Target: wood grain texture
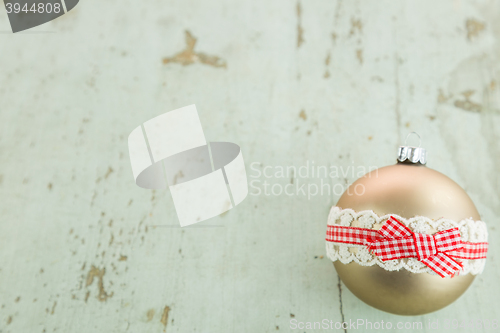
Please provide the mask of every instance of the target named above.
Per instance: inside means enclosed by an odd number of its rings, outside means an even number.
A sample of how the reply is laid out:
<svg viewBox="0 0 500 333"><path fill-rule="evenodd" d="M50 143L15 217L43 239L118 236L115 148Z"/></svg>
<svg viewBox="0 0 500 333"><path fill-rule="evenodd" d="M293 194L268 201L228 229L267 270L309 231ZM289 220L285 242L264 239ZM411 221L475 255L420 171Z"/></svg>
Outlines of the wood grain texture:
<svg viewBox="0 0 500 333"><path fill-rule="evenodd" d="M497 300L500 296L499 235L500 189L500 4L496 1L226 1L105 1L85 0L61 18L22 34L1 34L0 137L0 332L301 332L314 330L290 330L290 320L307 321L364 319L373 322L467 320L498 319ZM246 200L228 213L204 222L205 228L174 228L178 223L170 192L143 190L134 184L128 157L127 136L133 128L159 114L196 102L207 140L235 142L241 146L249 179L272 184L350 184L358 177L350 172L333 178L254 177L267 166L335 166L343 168L381 166L395 163L396 150L410 130L419 132L428 151L429 166L448 175L467 190L490 229L490 253L485 271L460 300L438 313L412 318L389 315L363 304L340 284L331 262L325 256L324 236L327 213L341 195L256 195L252 187ZM0 15L0 30L9 31L7 15Z"/></svg>

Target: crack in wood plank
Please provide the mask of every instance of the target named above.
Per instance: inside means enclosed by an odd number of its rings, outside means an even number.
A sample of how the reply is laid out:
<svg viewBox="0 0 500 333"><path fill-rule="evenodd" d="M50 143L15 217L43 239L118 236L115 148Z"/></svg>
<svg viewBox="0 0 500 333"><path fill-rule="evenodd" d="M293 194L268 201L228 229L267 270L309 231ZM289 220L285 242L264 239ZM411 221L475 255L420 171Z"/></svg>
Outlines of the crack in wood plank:
<svg viewBox="0 0 500 333"><path fill-rule="evenodd" d="M339 276L338 277L338 285L337 283L339 294L339 305L342 322L343 323L345 322L345 318L343 310L342 293L342 289L341 280ZM344 332L347 333L347 328L344 328Z"/></svg>
<svg viewBox="0 0 500 333"><path fill-rule="evenodd" d="M304 40L303 33L304 35L304 29L303 29L301 20L302 14L302 10L300 2L297 2L296 8L297 22L297 48L298 48L303 44Z"/></svg>

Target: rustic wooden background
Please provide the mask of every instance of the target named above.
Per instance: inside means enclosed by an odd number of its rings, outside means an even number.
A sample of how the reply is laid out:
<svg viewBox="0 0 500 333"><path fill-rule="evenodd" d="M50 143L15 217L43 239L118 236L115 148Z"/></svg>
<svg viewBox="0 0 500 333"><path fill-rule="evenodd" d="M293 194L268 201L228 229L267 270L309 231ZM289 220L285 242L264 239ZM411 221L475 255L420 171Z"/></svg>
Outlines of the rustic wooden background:
<svg viewBox="0 0 500 333"><path fill-rule="evenodd" d="M0 333L11 332L300 332L312 330L290 330L290 320L305 321L365 319L371 321L422 321L426 327L429 320L499 320L500 274L498 217L500 213L500 3L496 1L268 1L264 0L242 1L154 1L82 0L74 10L54 21L26 32L12 35L5 12L0 13L0 64ZM467 190L489 227L491 248L486 268L463 297L440 312L418 317L399 317L375 310L355 298L338 280L332 264L324 256L324 235L328 210L340 195L255 195L255 188L242 204L225 214L190 228L176 228L177 218L169 190L153 191L138 188L134 183L128 157L127 136L133 128L156 115L196 102L207 140L235 142L241 146L250 181L265 181L265 177L255 178L258 168L310 164L345 168L382 166L394 163L396 150L410 130L419 132L428 151L429 166L448 175ZM272 177L269 184L320 183L320 178ZM350 174L325 181L344 185L353 182L358 176Z"/></svg>

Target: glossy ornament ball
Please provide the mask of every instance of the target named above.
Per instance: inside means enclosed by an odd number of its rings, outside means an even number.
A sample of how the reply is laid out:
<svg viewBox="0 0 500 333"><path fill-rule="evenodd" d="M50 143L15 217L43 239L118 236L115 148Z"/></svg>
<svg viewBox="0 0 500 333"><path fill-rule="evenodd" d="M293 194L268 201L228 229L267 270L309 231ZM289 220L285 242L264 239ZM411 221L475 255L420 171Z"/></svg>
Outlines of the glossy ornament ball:
<svg viewBox="0 0 500 333"><path fill-rule="evenodd" d="M372 210L378 215L395 214L405 218L423 216L433 219L445 218L459 221L468 218L480 221L480 216L473 202L462 188L448 177L419 163L398 163L398 164L377 169L354 182L338 201L337 206L343 209L349 208L355 211ZM475 276L470 274L444 278L426 273L413 273L403 269L399 271L388 271L376 265L368 267L352 262L347 265L335 260L334 265L340 278L351 292L367 304L381 310L400 315L420 315L438 310L452 303L463 294L473 281Z"/></svg>

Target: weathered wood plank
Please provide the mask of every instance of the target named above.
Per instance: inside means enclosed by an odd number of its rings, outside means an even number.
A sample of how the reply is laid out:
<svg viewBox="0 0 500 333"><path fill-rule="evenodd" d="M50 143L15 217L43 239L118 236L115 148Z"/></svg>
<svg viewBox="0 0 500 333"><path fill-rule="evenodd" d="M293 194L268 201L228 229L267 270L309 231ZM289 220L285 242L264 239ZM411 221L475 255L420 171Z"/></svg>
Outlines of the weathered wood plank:
<svg viewBox="0 0 500 333"><path fill-rule="evenodd" d="M202 224L216 227L182 229L170 227L178 222L169 191L147 191L134 186L128 158L126 137L134 127L158 114L196 102L207 139L235 142L241 146L250 182L262 190L264 181L282 186L292 183L292 176L255 177L267 166L334 166L350 172L336 177L299 177L291 184L344 185L357 179L352 167L384 166L395 162L395 150L409 131L419 131L429 152L429 166L449 175L467 190L490 226L491 254L485 271L462 298L443 311L413 319L424 322L447 319L499 320L495 301L500 295L498 253L499 178L500 78L500 7L496 1L467 2L463 1L275 1L101 2L86 0L65 16L33 30L56 32L18 35L2 34L0 108L0 332L263 332L290 331L290 320L309 321L333 320L414 321L380 312L360 302L338 282L333 266L324 256L324 235L327 212L341 194L305 195L254 195L256 190L234 210ZM0 16L1 30L8 30L7 16Z"/></svg>

